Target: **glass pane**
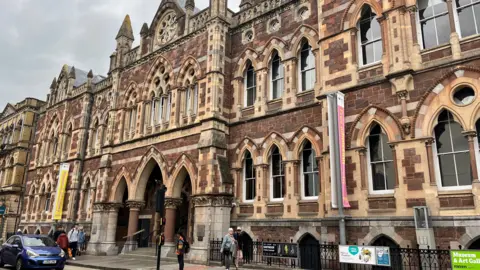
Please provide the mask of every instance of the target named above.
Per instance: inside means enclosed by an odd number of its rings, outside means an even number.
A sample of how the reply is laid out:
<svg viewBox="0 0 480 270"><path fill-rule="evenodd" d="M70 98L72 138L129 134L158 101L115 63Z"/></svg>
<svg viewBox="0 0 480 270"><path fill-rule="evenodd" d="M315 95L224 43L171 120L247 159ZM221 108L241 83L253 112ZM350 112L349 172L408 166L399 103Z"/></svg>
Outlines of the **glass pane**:
<svg viewBox="0 0 480 270"><path fill-rule="evenodd" d="M457 8L462 7L471 3L471 0L456 0L456 4Z"/></svg>
<svg viewBox="0 0 480 270"><path fill-rule="evenodd" d="M315 70L310 70L302 72L302 91L309 90L310 90L314 88L315 78Z"/></svg>
<svg viewBox="0 0 480 270"><path fill-rule="evenodd" d="M304 173L308 172L312 172L313 171L312 156L312 151L309 149L305 149L303 152L303 171Z"/></svg>
<svg viewBox="0 0 480 270"><path fill-rule="evenodd" d="M250 87L254 86L254 81L255 71L254 73L253 69L249 68L249 70L247 72L247 88L251 88Z"/></svg>
<svg viewBox="0 0 480 270"><path fill-rule="evenodd" d="M448 13L444 15L440 16L435 19L436 23L438 38L438 45L443 45L441 44L449 43L450 39L450 24L448 16Z"/></svg>
<svg viewBox="0 0 480 270"><path fill-rule="evenodd" d="M431 1L429 2L434 2L433 5L434 10L434 14L437 15L448 11L448 9L446 1L441 1L437 0L435 1Z"/></svg>
<svg viewBox="0 0 480 270"><path fill-rule="evenodd" d="M391 190L394 189L395 185L395 173L394 166L393 162L388 162L383 164L385 164L385 171L387 179L387 189Z"/></svg>
<svg viewBox="0 0 480 270"><path fill-rule="evenodd" d="M283 93L283 79L278 79L280 80L273 81L272 84L273 89L272 90L272 99L276 99L281 97Z"/></svg>
<svg viewBox="0 0 480 270"><path fill-rule="evenodd" d="M443 122L438 124L437 125L434 129L435 137L435 139L437 148L437 152L439 153L452 152L452 147L450 137L449 130L447 129L449 125L448 123Z"/></svg>
<svg viewBox="0 0 480 270"><path fill-rule="evenodd" d="M386 189L385 182L385 177L383 165L382 163L377 163L379 164L371 164L372 172L373 190L384 190Z"/></svg>
<svg viewBox="0 0 480 270"><path fill-rule="evenodd" d="M476 19L477 30L477 32L479 28L480 30L480 4L477 4L473 6L474 14L474 15Z"/></svg>
<svg viewBox="0 0 480 270"><path fill-rule="evenodd" d="M304 174L304 193L305 197L318 196L318 175L319 174L315 173Z"/></svg>
<svg viewBox="0 0 480 270"><path fill-rule="evenodd" d="M371 22L372 38L375 39L381 38L381 30L380 25L377 19L374 17Z"/></svg>
<svg viewBox="0 0 480 270"><path fill-rule="evenodd" d="M272 155L272 174L273 176L282 174L281 173L281 160L280 155L276 154Z"/></svg>
<svg viewBox="0 0 480 270"><path fill-rule="evenodd" d="M468 152L463 152L465 153L461 153L455 154L455 161L457 168L458 177L459 185L471 185L472 183L473 175L472 177L472 172L470 164L470 153Z"/></svg>
<svg viewBox="0 0 480 270"><path fill-rule="evenodd" d="M423 20L431 17L432 15L433 17L433 8L431 7L427 7L423 9L420 8L419 12L419 16L420 20ZM427 2L425 1L424 1L422 2Z"/></svg>
<svg viewBox="0 0 480 270"><path fill-rule="evenodd" d="M273 180L273 197L276 198L283 198L283 177L279 176L281 177L274 177Z"/></svg>
<svg viewBox="0 0 480 270"><path fill-rule="evenodd" d="M468 141L466 137L461 133L463 130L461 126L457 123L455 122L451 122L450 125L452 139L453 143L453 147L454 151L469 150Z"/></svg>
<svg viewBox="0 0 480 270"><path fill-rule="evenodd" d="M458 18L459 20L461 33L462 37L466 37L471 35L476 34L476 27L474 23L473 12L473 8L474 7L470 6L469 7L462 9L458 9Z"/></svg>
<svg viewBox="0 0 480 270"><path fill-rule="evenodd" d="M477 139L480 146L480 118L479 121L478 119L476 123L475 127L476 125Z"/></svg>
<svg viewBox="0 0 480 270"><path fill-rule="evenodd" d="M251 88L247 90L247 106L250 106L254 104L255 98L255 90L257 89L253 88Z"/></svg>
<svg viewBox="0 0 480 270"><path fill-rule="evenodd" d="M360 36L362 44L372 40L371 24L370 21L364 21L360 23Z"/></svg>
<svg viewBox="0 0 480 270"><path fill-rule="evenodd" d="M246 194L246 200L253 200L255 197L255 179L250 179L246 181L246 188L245 186Z"/></svg>
<svg viewBox="0 0 480 270"><path fill-rule="evenodd" d="M422 36L425 49L437 46L437 39L435 31L434 19L430 19L422 22L421 23ZM450 33L450 31L447 32Z"/></svg>
<svg viewBox="0 0 480 270"><path fill-rule="evenodd" d="M457 186L457 182L456 177L454 160L453 159L453 155L449 154L445 155L442 155L438 156L439 160L440 173L441 173L442 186L446 187L451 186Z"/></svg>
<svg viewBox="0 0 480 270"><path fill-rule="evenodd" d="M278 79L280 77L279 75L280 63L279 59L277 59L272 62L272 80Z"/></svg>
<svg viewBox="0 0 480 270"><path fill-rule="evenodd" d="M387 142L388 142L388 139L386 135L385 134L381 134L382 141L383 155L383 160L393 160L393 154L392 150L390 146Z"/></svg>
<svg viewBox="0 0 480 270"><path fill-rule="evenodd" d="M252 178L254 177L253 170L253 160L250 158L246 158L245 161L245 177L248 178Z"/></svg>
<svg viewBox="0 0 480 270"><path fill-rule="evenodd" d="M381 161L382 159L380 144L380 139L379 135L372 135L370 136L369 137L370 157L370 161L374 162L377 161Z"/></svg>
<svg viewBox="0 0 480 270"><path fill-rule="evenodd" d="M383 53L382 45L382 41L380 40L373 43L374 49L374 61L380 61Z"/></svg>
<svg viewBox="0 0 480 270"><path fill-rule="evenodd" d="M370 44L362 45L363 65L364 64L368 64L374 62L374 46L371 42Z"/></svg>

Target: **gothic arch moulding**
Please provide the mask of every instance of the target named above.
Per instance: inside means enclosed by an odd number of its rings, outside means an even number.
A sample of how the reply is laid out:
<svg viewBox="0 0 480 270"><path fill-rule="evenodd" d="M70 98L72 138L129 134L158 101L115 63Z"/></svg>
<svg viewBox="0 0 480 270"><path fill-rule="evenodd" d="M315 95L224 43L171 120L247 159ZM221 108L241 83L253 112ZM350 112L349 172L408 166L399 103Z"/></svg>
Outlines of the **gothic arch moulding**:
<svg viewBox="0 0 480 270"><path fill-rule="evenodd" d="M261 53L263 61L263 67L268 67L270 62L273 57L273 52L276 51L282 60L286 59L285 50L287 50L288 46L284 41L277 37L271 37L267 42L265 47Z"/></svg>
<svg viewBox="0 0 480 270"><path fill-rule="evenodd" d="M261 68L259 64L261 63L259 56L253 48L249 47L242 52L242 53L238 61L237 69L235 73L235 77L237 78L244 77L244 73L246 69L247 60L251 62L254 68L254 70L259 70L257 69Z"/></svg>
<svg viewBox="0 0 480 270"><path fill-rule="evenodd" d="M179 190L181 187L180 181L183 181L183 179L179 179L182 177L182 172L184 168L190 177L192 188L192 195L196 195L197 183L197 170L195 164L192 160L187 154L184 153L175 161L170 174L171 176L168 185L167 196L172 197L179 197Z"/></svg>
<svg viewBox="0 0 480 270"><path fill-rule="evenodd" d="M406 240L401 237L400 235L395 232L394 227L387 227L379 226L377 227L373 227L371 228L369 233L363 238L355 239L356 242L363 244L368 245L372 243L379 238L383 236L386 236L395 242L401 247L413 246L410 240Z"/></svg>
<svg viewBox="0 0 480 270"><path fill-rule="evenodd" d="M298 55L301 49L301 43L303 39L309 40L308 41L308 42L312 49L312 51L315 51L318 47L318 32L313 28L307 25L301 25L294 31L289 47L293 52L296 55Z"/></svg>
<svg viewBox="0 0 480 270"><path fill-rule="evenodd" d="M361 11L365 5L369 5L374 13L379 17L381 17L383 12L383 8L382 7L381 2L377 2L376 0L352 0L349 4L348 8L345 11L342 17L341 23L341 27L345 30L356 27L357 24L361 16Z"/></svg>
<svg viewBox="0 0 480 270"><path fill-rule="evenodd" d="M317 157L321 156L321 134L315 129L308 126L304 126L295 133L290 140L290 144L292 145L293 154L293 158L300 160L301 158L301 152L303 148L303 144L308 140L312 145L312 146L315 151Z"/></svg>
<svg viewBox="0 0 480 270"><path fill-rule="evenodd" d="M167 187L168 177L168 165L160 151L156 148L152 146L147 151L143 156L137 166L133 180L133 187L132 194L130 199L135 200L143 200L144 193L146 188L149 177L156 164L160 169L164 183Z"/></svg>
<svg viewBox="0 0 480 270"><path fill-rule="evenodd" d="M243 164L244 158L246 151L249 151L252 157L254 164L257 164L258 162L259 153L258 148L254 141L250 138L249 137L245 137L242 141L239 142L235 148L235 167L238 168L242 168Z"/></svg>
<svg viewBox="0 0 480 270"><path fill-rule="evenodd" d="M346 148L364 146L367 135L368 137L369 129L373 122L379 124L386 133L390 142L399 140L404 139L405 136L403 130L399 121L392 113L385 109L372 105L364 109L352 124L347 135L346 144Z"/></svg>
<svg viewBox="0 0 480 270"><path fill-rule="evenodd" d="M119 188L123 180L126 182L126 187L125 187L128 191L129 197L131 193L131 188L132 184L130 175L127 169L123 166L122 167L119 171L117 171L115 179L110 189L109 202L121 202L122 198L123 198L123 194L118 195L120 191Z"/></svg>
<svg viewBox="0 0 480 270"><path fill-rule="evenodd" d="M288 160L291 158L287 156L288 150L287 140L283 137L283 136L278 133L274 132L271 132L264 140L260 145L261 145L263 151L262 160L263 163L268 163L269 158L272 150L274 146L278 147L280 153L283 161Z"/></svg>
<svg viewBox="0 0 480 270"><path fill-rule="evenodd" d="M148 98L148 94L151 89L151 86L155 79L157 74L157 71L161 70L161 68L165 68L165 73L168 74L169 79L168 83L168 87L171 89L174 87L173 82L175 82L175 78L173 70L173 65L168 60L161 56L159 56L152 65L144 82L144 86L146 89L145 94L145 98Z"/></svg>
<svg viewBox="0 0 480 270"><path fill-rule="evenodd" d="M414 128L412 133L412 137L421 137L426 136L425 132L431 132L431 129L422 130L426 127L430 127L433 120L431 117L437 113L439 107L447 105L446 109L455 114L455 110L450 102L440 102L438 98L439 96L447 94L449 95L451 90L460 84L470 84L476 91L477 96L472 104L478 102L479 89L478 88L479 83L478 79L480 75L480 69L469 66L457 66L448 71L431 85L427 90L418 103L413 118L412 125ZM471 129L475 127L472 124L474 120L468 119L461 125L466 129ZM472 113L472 117L476 114Z"/></svg>
<svg viewBox="0 0 480 270"><path fill-rule="evenodd" d="M183 86L186 78L187 78L187 73L192 67L195 72L194 77L198 80L204 77L204 73L200 65L196 59L191 56L188 56L180 68L178 75L176 84L178 85L176 86Z"/></svg>
<svg viewBox="0 0 480 270"><path fill-rule="evenodd" d="M309 235L310 235L316 239L318 241L322 240L321 239L321 235L317 232L315 227L307 227L304 226L300 227L298 232L294 235L293 240L294 243L298 243L305 237Z"/></svg>

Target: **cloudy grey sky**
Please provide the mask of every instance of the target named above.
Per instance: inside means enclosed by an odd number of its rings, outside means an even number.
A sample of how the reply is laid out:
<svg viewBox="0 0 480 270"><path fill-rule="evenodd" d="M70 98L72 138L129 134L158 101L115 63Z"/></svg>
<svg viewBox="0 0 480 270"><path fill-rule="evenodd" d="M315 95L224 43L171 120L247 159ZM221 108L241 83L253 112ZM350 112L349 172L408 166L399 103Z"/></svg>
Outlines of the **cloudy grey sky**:
<svg viewBox="0 0 480 270"><path fill-rule="evenodd" d="M146 22L150 24L162 0L0 0L0 113L8 102L15 103L26 97L33 97L45 100L53 77L57 77L63 64L73 65L78 68L86 70L92 69L95 74L106 75L108 69L109 57L115 48L115 37L126 14L130 14L133 30L136 37L134 46L139 43L139 34L142 24ZM240 0L228 0L228 7L237 12ZM200 9L206 8L210 0L195 0L196 6Z"/></svg>

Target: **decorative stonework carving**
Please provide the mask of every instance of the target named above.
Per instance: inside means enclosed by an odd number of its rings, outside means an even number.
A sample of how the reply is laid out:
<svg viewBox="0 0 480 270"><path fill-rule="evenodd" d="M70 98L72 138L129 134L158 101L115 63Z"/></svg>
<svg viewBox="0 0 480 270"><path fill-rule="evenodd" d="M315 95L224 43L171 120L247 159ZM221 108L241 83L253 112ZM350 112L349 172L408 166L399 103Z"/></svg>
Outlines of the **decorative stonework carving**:
<svg viewBox="0 0 480 270"><path fill-rule="evenodd" d="M113 210L117 210L122 207L125 206L121 203L106 203L102 202L98 203L93 203L94 211L104 211Z"/></svg>
<svg viewBox="0 0 480 270"><path fill-rule="evenodd" d="M177 36L178 26L177 22L177 18L173 11L169 13L168 14L167 13L159 23L157 37L157 41L159 45L162 45L167 43L172 40Z"/></svg>
<svg viewBox="0 0 480 270"><path fill-rule="evenodd" d="M254 34L252 29L245 31L244 35L243 36L243 42L244 44L252 42L254 38Z"/></svg>
<svg viewBox="0 0 480 270"><path fill-rule="evenodd" d="M178 198L165 198L165 208L170 209L175 209L181 205L182 204L182 200Z"/></svg>
<svg viewBox="0 0 480 270"><path fill-rule="evenodd" d="M136 209L134 208L140 209L144 207L145 206L145 202L143 201L127 201L126 204L128 208L133 209L131 208Z"/></svg>
<svg viewBox="0 0 480 270"><path fill-rule="evenodd" d="M207 195L203 195L201 196L197 196L192 198L193 202L196 207L198 206L202 207L203 206L213 206L228 207L232 207L233 200L233 196L225 195L221 196Z"/></svg>

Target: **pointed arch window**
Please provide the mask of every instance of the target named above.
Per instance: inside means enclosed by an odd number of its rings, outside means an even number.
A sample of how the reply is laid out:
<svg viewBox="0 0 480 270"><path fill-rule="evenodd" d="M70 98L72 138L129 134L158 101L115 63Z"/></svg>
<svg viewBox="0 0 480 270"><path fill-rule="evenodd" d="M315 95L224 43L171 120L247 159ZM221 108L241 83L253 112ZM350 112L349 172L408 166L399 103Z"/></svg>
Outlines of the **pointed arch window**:
<svg viewBox="0 0 480 270"><path fill-rule="evenodd" d="M88 212L89 206L90 206L91 194L90 185L90 181L88 178L85 188L84 192L84 196L82 208L84 212Z"/></svg>
<svg viewBox="0 0 480 270"><path fill-rule="evenodd" d="M283 94L284 82L284 68L282 60L278 54L278 52L275 52L271 62L270 65L271 87L271 99L276 99L281 98Z"/></svg>
<svg viewBox="0 0 480 270"><path fill-rule="evenodd" d="M418 34L418 39L422 45L424 50L433 47L448 43L450 39L451 31L448 10L447 1L443 0L420 0L417 2L418 10L418 24L417 28Z"/></svg>
<svg viewBox="0 0 480 270"><path fill-rule="evenodd" d="M367 140L368 160L369 167L370 191L372 193L390 193L394 191L395 183L395 172L393 158L393 152L388 143L388 138L380 125L374 124L370 129L370 133Z"/></svg>
<svg viewBox="0 0 480 270"><path fill-rule="evenodd" d="M299 88L304 91L313 90L316 79L315 70L315 57L313 53L312 48L309 44L307 40L303 40L299 58L300 60L299 67L300 83Z"/></svg>
<svg viewBox="0 0 480 270"><path fill-rule="evenodd" d="M437 158L437 177L440 181L440 186L446 188L463 188L471 186L473 177L472 174L468 141L466 137L462 133L463 129L461 125L455 121L453 116L448 110L443 110L438 117L438 122L434 129L435 139L435 147Z"/></svg>
<svg viewBox="0 0 480 270"><path fill-rule="evenodd" d="M50 210L51 198L51 194L49 189L45 196L45 203L44 210L45 212L49 212Z"/></svg>
<svg viewBox="0 0 480 270"><path fill-rule="evenodd" d="M249 60L247 66L245 73L244 79L245 81L245 92L244 103L246 107L254 105L256 97L256 73L252 64Z"/></svg>
<svg viewBox="0 0 480 270"><path fill-rule="evenodd" d="M194 84L193 93L193 114L196 115L198 111L198 83L196 83Z"/></svg>
<svg viewBox="0 0 480 270"><path fill-rule="evenodd" d="M320 188L319 187L319 171L318 164L316 160L316 155L315 151L312 146L311 142L307 140L304 144L303 147L301 163L301 178L302 198L307 199L314 199L318 198Z"/></svg>
<svg viewBox="0 0 480 270"><path fill-rule="evenodd" d="M247 151L245 154L244 162L243 183L243 198L244 202L253 202L255 198L256 194L256 189L255 191L256 183L256 176L255 172L254 163L251 154Z"/></svg>
<svg viewBox="0 0 480 270"><path fill-rule="evenodd" d="M154 126L155 124L155 118L157 107L157 102L156 98L154 94L153 93L151 97L150 108L150 115L149 120L150 122L146 125L149 126Z"/></svg>
<svg viewBox="0 0 480 270"><path fill-rule="evenodd" d="M364 5L361 12L361 17L359 22L357 26L360 32L360 35L358 35L359 43L359 52L361 61L361 65L367 65L381 61L382 53L382 43L381 28L380 24L376 18L376 14L374 13L369 5Z"/></svg>
<svg viewBox="0 0 480 270"><path fill-rule="evenodd" d="M52 157L55 157L57 153L58 147L58 138L56 137L54 137L52 141Z"/></svg>
<svg viewBox="0 0 480 270"><path fill-rule="evenodd" d="M283 200L285 193L285 181L284 168L281 153L276 145L271 151L270 162L270 177L271 175L270 185L271 201L276 201Z"/></svg>
<svg viewBox="0 0 480 270"><path fill-rule="evenodd" d="M108 130L109 124L109 115L108 113L103 126L102 125L102 129L100 145L101 146L105 145L105 143L107 139Z"/></svg>

